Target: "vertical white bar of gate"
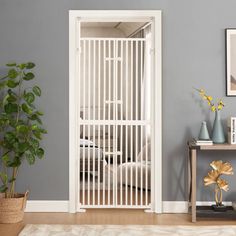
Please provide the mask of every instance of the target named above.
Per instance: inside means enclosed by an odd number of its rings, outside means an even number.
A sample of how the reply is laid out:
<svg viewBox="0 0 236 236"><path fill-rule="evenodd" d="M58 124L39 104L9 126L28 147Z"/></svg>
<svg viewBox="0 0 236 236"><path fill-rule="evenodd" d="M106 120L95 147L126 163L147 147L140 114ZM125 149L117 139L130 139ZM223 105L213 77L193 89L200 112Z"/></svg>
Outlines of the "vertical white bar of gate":
<svg viewBox="0 0 236 236"><path fill-rule="evenodd" d="M108 123L110 123L111 117L110 115L111 111L110 103L111 101L111 59L110 61L111 55L111 42L109 39L108 44L108 73L109 87L108 91L109 89L108 108ZM110 124L108 124L108 205L110 205L110 180L111 176L110 172L111 166L110 160L111 142Z"/></svg>
<svg viewBox="0 0 236 236"><path fill-rule="evenodd" d="M85 75L86 67L86 57L87 53L86 48L86 40L83 40L83 119L85 119L85 111L86 113L85 106L86 106L85 104L86 96L85 98L86 84L86 73ZM83 205L85 205L85 141L84 143L85 137L85 133L86 127L84 123L83 128L83 173L82 171L83 177Z"/></svg>
<svg viewBox="0 0 236 236"><path fill-rule="evenodd" d="M119 118L118 117L118 107L120 103L119 99L118 86L118 72L119 54L119 41L117 40L115 40L115 77L115 120L116 122ZM117 206L118 202L117 203L118 196L118 189L117 191L118 185L117 171L118 167L118 126L116 123L115 128L115 174L114 172L115 176L115 203Z"/></svg>
<svg viewBox="0 0 236 236"><path fill-rule="evenodd" d="M101 83L101 68L100 70L101 64L101 48L100 40L98 40L98 118L99 122L101 119L100 115L101 109L101 95L100 91ZM100 165L102 160L101 158L101 154L100 135L100 125L98 125L98 158L98 199L98 205L100 205L100 183L101 169Z"/></svg>
<svg viewBox="0 0 236 236"><path fill-rule="evenodd" d="M128 75L128 41L125 41L126 46L125 47L125 62L126 66L125 71L125 76L126 90L125 88L126 96L125 94L126 102L126 113L125 111L126 116L126 120L128 120L128 106L129 102L128 95L128 88L129 84ZM126 124L125 129L125 161L127 164L128 160L128 127ZM127 166L126 164L125 173L125 200L127 206L128 204L128 177Z"/></svg>
<svg viewBox="0 0 236 236"><path fill-rule="evenodd" d="M112 121L117 120L117 113L116 115L117 107L117 93L116 89L117 79L116 67L117 63L117 53L116 55L117 41L115 40L113 40L113 61L112 59L113 65L113 93L112 100L113 116ZM116 145L117 141L116 142L117 136L117 129L116 125L113 125L113 145L112 152L113 168L115 168L115 171L113 171L113 193L113 206L115 202L116 204L116 197L117 197L115 185L116 185L116 175L115 177L117 170L117 149Z"/></svg>
<svg viewBox="0 0 236 236"><path fill-rule="evenodd" d="M103 40L103 69L104 73L103 78L103 119L105 122L106 118L106 81L107 83L106 78L106 42L107 41ZM105 164L104 166L105 161L106 143L106 134L105 129L106 131L106 127L107 126L103 125L103 205L105 205L105 183L106 179L105 174Z"/></svg>
<svg viewBox="0 0 236 236"><path fill-rule="evenodd" d="M95 121L96 117L95 118L96 102L96 69L96 51L95 53L96 47L96 40L93 40L93 122ZM93 178L93 205L95 205L95 176L96 172L95 167L95 129L96 127L94 123L93 124L93 174L92 172Z"/></svg>
<svg viewBox="0 0 236 236"><path fill-rule="evenodd" d="M133 124L131 124L131 134L130 143L131 141L130 148L131 161L130 176L131 180L130 189L130 204L132 207L133 203ZM131 98L131 103L130 101L131 106L130 111L131 109L131 120L133 120L133 88L133 56L133 41L131 41L131 56L130 54L131 60L131 65L130 67L131 71L130 75L131 74L130 78L131 82L131 86L130 90L131 90L130 94Z"/></svg>
<svg viewBox="0 0 236 236"><path fill-rule="evenodd" d="M150 88L151 93L148 95L150 99L151 113L150 116L151 126L152 130L150 131L151 143L150 155L151 157L151 175L150 179L151 185L151 208L154 210L156 206L154 205L158 204L158 199L155 198L158 197L157 190L157 186L155 186L155 182L156 176L155 178L156 175L158 179L159 173L157 176L157 170L155 173L155 150L158 146L158 143L156 143L157 137L155 137L155 133L152 129L156 129L157 125L155 125L155 121L154 117L158 114L156 114L155 98L157 91L158 93L158 89L155 85L158 83L155 83L154 78L156 69L155 66L155 59L157 59L154 52L155 50L155 28L156 20L153 19L151 25L151 30L152 34L151 41L151 50L150 55L149 53L151 63L150 64L150 74L151 84L150 82L151 90ZM156 62L157 64L159 59L159 57ZM158 54L161 52L159 51L156 53ZM161 39L157 40L161 42ZM161 70L161 67L157 69ZM160 170L162 169L161 167Z"/></svg>
<svg viewBox="0 0 236 236"><path fill-rule="evenodd" d="M145 147L146 145L145 154L145 171L146 169L145 175L145 179L146 181L145 186L146 184L145 189L146 195L145 200L146 200L145 204L147 207L148 203L148 170L147 172L148 168L148 154L149 156L148 148L149 150L148 145L148 139L147 128L148 128L146 124L145 135Z"/></svg>
<svg viewBox="0 0 236 236"><path fill-rule="evenodd" d="M138 78L138 40L136 40L135 43L135 51L136 49L135 56L135 101L136 99L135 104L136 108L135 109L135 113L136 117L135 118L137 122L138 118L138 81L139 83ZM136 167L135 172L136 184L135 201L136 207L138 204L138 170L137 166L138 148L138 125L136 125L135 140L135 157Z"/></svg>
<svg viewBox="0 0 236 236"><path fill-rule="evenodd" d="M144 119L143 118L143 88L142 84L143 76L143 41L140 41L140 92L141 96L140 103L140 118L143 122ZM140 197L140 201L141 207L143 204L143 170L142 166L143 162L143 127L145 127L146 126L141 126L141 133L140 138L141 150L140 149L141 157L141 176L141 182ZM147 171L147 169L144 170Z"/></svg>
<svg viewBox="0 0 236 236"><path fill-rule="evenodd" d="M123 61L124 63L123 56L123 42L121 39L120 44L121 44L120 49L121 52L120 53L121 60L120 63L120 94L121 92L120 97L121 102L120 109L120 120L123 120L123 105L124 101L123 94ZM119 155L120 159L120 204L123 205L123 191L122 186L123 188L123 183L122 178L123 178L122 174L122 170L121 166L123 161L123 127L124 129L123 125L120 125L121 129L120 130L120 157Z"/></svg>
<svg viewBox="0 0 236 236"><path fill-rule="evenodd" d="M91 54L90 56L91 50L91 42L92 41L88 40L88 120L91 120L91 116L90 111L91 113L91 105L90 101L91 95ZM90 205L90 147L88 147L88 189L87 191L88 195L88 199L87 204ZM90 125L88 125L88 137L90 141Z"/></svg>
<svg viewBox="0 0 236 236"><path fill-rule="evenodd" d="M80 201L80 168L81 170L80 161L81 158L80 153L80 146L78 145L80 142L80 135L79 137L80 131L80 124L81 126L80 117L80 105L81 107L80 100L80 81L79 82L78 78L80 79L81 77L81 64L80 66L81 60L80 58L81 56L80 34L80 23L77 19L77 24L78 36L76 40L76 51L77 49L76 58L76 72L77 78L75 84L78 89L78 102L76 108L76 145L77 143L76 152L76 156L77 160L76 162L78 167L76 172L77 182L77 209L81 202Z"/></svg>

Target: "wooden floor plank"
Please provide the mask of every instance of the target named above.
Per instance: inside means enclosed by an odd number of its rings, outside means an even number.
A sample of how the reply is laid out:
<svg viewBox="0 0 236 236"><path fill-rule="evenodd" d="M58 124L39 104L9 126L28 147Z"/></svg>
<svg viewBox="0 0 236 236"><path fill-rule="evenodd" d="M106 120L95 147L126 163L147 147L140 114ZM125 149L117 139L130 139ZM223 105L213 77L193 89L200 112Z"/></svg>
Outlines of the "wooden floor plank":
<svg viewBox="0 0 236 236"><path fill-rule="evenodd" d="M113 224L124 225L129 224L136 225L202 225L235 225L235 221L228 221L209 219L200 219L195 223L191 223L191 219L190 215L186 214L163 214L159 215L150 213L146 213L142 210L108 209L91 209L84 213L71 214L67 213L25 213L24 221L20 223L16 224L0 224L0 236L16 236L23 229L24 225L29 224L92 224L96 225L105 224Z"/></svg>

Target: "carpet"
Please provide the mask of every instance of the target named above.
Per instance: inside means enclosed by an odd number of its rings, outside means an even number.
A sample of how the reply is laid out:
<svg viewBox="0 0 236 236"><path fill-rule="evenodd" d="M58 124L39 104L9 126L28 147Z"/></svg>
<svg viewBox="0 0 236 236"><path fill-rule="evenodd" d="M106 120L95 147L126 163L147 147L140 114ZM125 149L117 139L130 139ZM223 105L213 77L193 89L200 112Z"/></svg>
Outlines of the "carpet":
<svg viewBox="0 0 236 236"><path fill-rule="evenodd" d="M82 236L152 236L156 235L161 236L165 236L169 235L174 236L236 236L236 226L161 226L147 225L143 226L139 225L43 225L31 224L26 226L20 234L19 236Z"/></svg>

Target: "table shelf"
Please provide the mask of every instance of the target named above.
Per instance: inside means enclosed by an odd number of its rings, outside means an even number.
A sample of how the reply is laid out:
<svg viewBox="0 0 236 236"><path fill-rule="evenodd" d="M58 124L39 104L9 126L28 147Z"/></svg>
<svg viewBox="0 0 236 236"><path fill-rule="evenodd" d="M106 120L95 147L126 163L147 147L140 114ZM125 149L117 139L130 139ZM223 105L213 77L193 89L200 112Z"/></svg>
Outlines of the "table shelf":
<svg viewBox="0 0 236 236"><path fill-rule="evenodd" d="M236 219L236 212L233 208L232 206L227 206L226 209L228 209L224 212L220 212L214 211L212 207L210 206L197 206L196 211L197 218L198 217L205 218L210 218L227 219Z"/></svg>

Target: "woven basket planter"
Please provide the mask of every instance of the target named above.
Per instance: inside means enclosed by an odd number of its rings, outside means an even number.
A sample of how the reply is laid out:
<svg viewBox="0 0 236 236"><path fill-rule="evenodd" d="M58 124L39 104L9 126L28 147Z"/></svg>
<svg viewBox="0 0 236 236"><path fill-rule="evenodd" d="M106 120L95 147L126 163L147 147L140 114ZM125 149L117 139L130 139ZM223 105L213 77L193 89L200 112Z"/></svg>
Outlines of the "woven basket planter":
<svg viewBox="0 0 236 236"><path fill-rule="evenodd" d="M16 223L22 221L24 216L24 210L25 210L28 193L28 191L24 194L15 194L15 197L13 198L5 198L5 194L0 193L0 223Z"/></svg>

